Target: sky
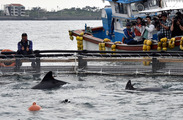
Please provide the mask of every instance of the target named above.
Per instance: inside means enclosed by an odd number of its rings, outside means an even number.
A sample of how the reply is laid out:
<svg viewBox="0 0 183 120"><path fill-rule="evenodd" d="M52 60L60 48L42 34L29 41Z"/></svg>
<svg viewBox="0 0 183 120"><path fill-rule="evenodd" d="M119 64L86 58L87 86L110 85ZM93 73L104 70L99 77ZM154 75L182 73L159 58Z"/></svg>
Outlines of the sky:
<svg viewBox="0 0 183 120"><path fill-rule="evenodd" d="M47 9L48 11L64 9L65 8L78 7L83 8L81 7L89 6L93 7L93 6L102 8L106 5L110 5L109 4L107 1L103 3L103 1L101 0L0 0L1 7L0 9L4 9L3 5L4 6L6 4L16 3L24 5L26 8L27 9L31 9L33 7L39 7Z"/></svg>

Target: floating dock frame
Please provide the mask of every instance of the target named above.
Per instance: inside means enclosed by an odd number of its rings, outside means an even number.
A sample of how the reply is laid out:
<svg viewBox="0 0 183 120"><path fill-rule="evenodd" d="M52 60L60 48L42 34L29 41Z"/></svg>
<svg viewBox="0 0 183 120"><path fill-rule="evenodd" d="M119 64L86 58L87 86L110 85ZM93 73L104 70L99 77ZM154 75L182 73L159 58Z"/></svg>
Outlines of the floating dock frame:
<svg viewBox="0 0 183 120"><path fill-rule="evenodd" d="M18 72L26 72L39 73L43 71L57 71L61 73L88 74L98 74L121 75L183 75L183 52L181 51L163 52L165 51L157 52L133 52L111 51L89 51L85 50L81 51L73 50L47 50L41 51L35 50L34 54L28 55L20 55L15 52L1 52L0 58L0 63L7 63L15 62L16 66L6 67L1 66L0 69L1 73ZM33 62L36 64L32 67L31 65L25 65L19 66L19 63L30 63Z"/></svg>

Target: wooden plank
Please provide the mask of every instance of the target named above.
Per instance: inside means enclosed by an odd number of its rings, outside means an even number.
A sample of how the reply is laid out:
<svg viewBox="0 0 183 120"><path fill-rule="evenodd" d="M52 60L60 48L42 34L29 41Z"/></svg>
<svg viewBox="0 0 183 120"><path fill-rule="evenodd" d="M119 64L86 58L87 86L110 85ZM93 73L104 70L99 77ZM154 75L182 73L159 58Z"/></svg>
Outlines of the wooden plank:
<svg viewBox="0 0 183 120"><path fill-rule="evenodd" d="M171 63L169 62L173 63L171 62L176 63L183 63L183 59L174 59L170 58L172 59L164 58L159 58L158 60L160 61L158 62L162 62L169 63L167 62Z"/></svg>
<svg viewBox="0 0 183 120"><path fill-rule="evenodd" d="M76 61L77 62L79 60L75 59L77 60L73 59L42 59L39 61L44 62L75 62Z"/></svg>
<svg viewBox="0 0 183 120"><path fill-rule="evenodd" d="M147 59L143 58L121 58L123 59L119 58L117 59L115 58L83 58L83 60L89 61L93 62L92 61L102 62L106 61L104 62L139 62L148 61L152 61L152 59L150 58L145 58Z"/></svg>

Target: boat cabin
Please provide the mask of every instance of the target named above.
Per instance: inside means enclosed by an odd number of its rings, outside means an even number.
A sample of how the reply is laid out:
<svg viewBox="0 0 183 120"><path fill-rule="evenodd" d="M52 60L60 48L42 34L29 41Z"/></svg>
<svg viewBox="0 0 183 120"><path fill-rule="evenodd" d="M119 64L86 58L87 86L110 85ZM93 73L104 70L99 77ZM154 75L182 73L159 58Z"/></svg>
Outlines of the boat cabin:
<svg viewBox="0 0 183 120"><path fill-rule="evenodd" d="M104 39L105 38L108 38L112 40L112 42L119 41L121 41L124 36L124 35L123 31L126 26L126 22L129 22L136 21L137 16L138 17L145 18L147 15L145 11L157 10L161 9L164 4L163 0L105 0L109 2L111 6L109 7L105 7L102 11L102 18L105 35ZM158 15L158 11L156 11L147 14L150 15L151 16ZM153 36L153 40L157 40L157 34L156 36L157 31L155 31Z"/></svg>

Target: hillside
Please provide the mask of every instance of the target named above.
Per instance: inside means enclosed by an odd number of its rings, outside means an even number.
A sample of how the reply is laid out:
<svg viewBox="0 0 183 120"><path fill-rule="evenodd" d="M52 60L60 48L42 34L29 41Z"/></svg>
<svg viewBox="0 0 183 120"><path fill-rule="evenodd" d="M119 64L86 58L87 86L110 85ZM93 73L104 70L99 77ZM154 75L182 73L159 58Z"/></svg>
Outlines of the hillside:
<svg viewBox="0 0 183 120"><path fill-rule="evenodd" d="M101 9L94 7L87 6L83 8L77 8L73 7L69 9L64 9L56 11L46 11L46 10L39 7L35 7L30 10L26 10L26 16L22 17L20 16L16 17L10 16L3 16L3 14L1 11L0 18L2 20L34 20L97 20L101 19Z"/></svg>

